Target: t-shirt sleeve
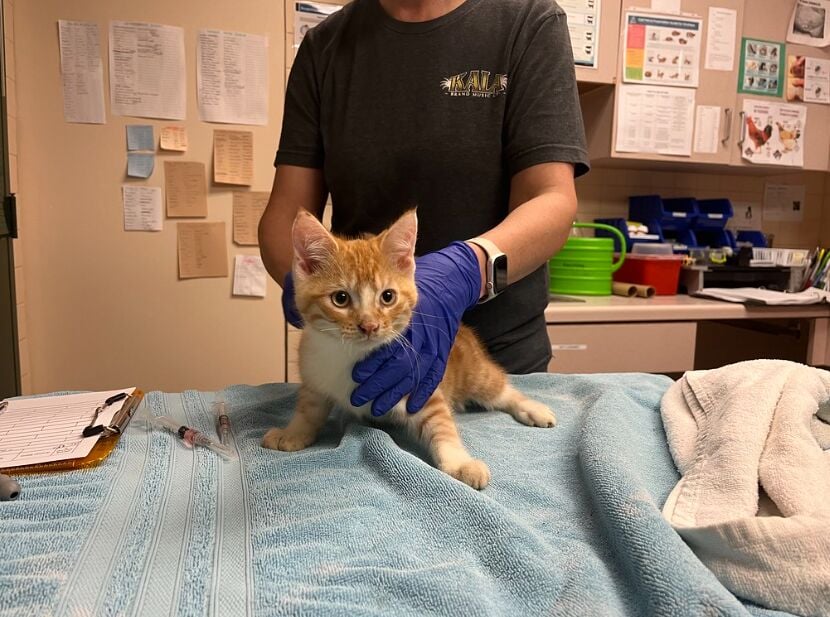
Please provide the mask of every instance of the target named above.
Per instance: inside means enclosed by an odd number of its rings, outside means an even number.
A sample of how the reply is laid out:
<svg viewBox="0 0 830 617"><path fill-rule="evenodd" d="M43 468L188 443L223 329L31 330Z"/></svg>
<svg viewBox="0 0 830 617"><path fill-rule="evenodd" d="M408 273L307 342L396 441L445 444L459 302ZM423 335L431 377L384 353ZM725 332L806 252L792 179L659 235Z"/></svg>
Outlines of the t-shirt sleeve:
<svg viewBox="0 0 830 617"><path fill-rule="evenodd" d="M530 33L527 44L513 63L508 79L504 134L505 157L510 175L537 164L549 162L566 162L573 163L576 177L589 171L589 162L575 76L573 57L565 13L560 10L549 15Z"/></svg>
<svg viewBox="0 0 830 617"><path fill-rule="evenodd" d="M274 165L292 165L305 167L322 168L324 154L320 127L320 93L315 71L315 65L310 32L302 41L290 72L286 91L282 130Z"/></svg>

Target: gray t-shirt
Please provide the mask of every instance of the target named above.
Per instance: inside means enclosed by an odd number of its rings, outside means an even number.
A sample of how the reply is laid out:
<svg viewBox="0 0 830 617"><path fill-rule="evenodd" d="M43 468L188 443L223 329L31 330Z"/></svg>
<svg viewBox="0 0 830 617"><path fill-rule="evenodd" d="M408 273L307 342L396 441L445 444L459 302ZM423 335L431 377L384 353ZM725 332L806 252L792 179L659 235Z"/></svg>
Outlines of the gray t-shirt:
<svg viewBox="0 0 830 617"><path fill-rule="evenodd" d="M376 0L355 0L307 33L300 47L289 78L281 138L275 164L321 168L333 203L332 230L347 235L380 231L408 209L417 205L419 222L418 254L429 252L485 232L507 217L511 175L535 164L557 161L573 163L576 176L589 170L565 12L552 0L468 0L450 13L429 22L405 23L390 18ZM474 328L497 360L511 373L545 370L550 351L543 314L547 301L547 269L542 266L492 301L469 310L464 320Z"/></svg>

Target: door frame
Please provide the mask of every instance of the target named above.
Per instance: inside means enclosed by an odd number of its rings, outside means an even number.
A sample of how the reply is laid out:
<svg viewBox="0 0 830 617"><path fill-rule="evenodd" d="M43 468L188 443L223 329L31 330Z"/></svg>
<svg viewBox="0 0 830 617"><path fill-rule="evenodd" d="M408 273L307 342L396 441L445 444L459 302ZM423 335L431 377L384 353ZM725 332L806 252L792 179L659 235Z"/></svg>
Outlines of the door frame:
<svg viewBox="0 0 830 617"><path fill-rule="evenodd" d="M9 313L11 329L11 351L13 355L14 390L6 394L16 396L21 394L21 373L16 294L13 238L17 238L16 216L13 197L10 192L10 169L8 153L8 132L6 76L5 29L5 17L6 1L2 0L2 6L0 12L0 157L2 165L0 176L0 210L0 250L4 253L0 258L7 263L8 271ZM5 293L3 289L0 293Z"/></svg>

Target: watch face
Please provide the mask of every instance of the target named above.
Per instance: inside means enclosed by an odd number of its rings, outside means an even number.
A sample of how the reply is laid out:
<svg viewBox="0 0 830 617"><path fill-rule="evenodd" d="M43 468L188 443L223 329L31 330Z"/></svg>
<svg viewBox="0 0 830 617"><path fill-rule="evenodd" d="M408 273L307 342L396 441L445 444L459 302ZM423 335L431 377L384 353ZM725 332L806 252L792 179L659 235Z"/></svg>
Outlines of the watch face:
<svg viewBox="0 0 830 617"><path fill-rule="evenodd" d="M494 275L493 273L494 281L494 292L499 293L505 289L508 283L507 280L508 276L507 269L507 255L500 255L494 259L493 265Z"/></svg>

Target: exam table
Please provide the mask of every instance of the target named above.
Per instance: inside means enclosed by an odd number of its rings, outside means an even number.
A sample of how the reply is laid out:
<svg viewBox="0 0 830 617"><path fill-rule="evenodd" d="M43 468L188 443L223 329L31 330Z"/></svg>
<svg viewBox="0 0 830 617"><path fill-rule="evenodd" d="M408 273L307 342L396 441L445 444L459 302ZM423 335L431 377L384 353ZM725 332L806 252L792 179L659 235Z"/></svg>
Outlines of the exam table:
<svg viewBox="0 0 830 617"><path fill-rule="evenodd" d="M0 503L0 615L314 615L513 615L784 615L745 603L726 590L663 519L660 509L678 479L660 419L659 403L671 380L647 374L565 375L540 374L512 378L516 387L553 407L560 423L554 429L529 428L498 412L470 412L457 417L468 450L491 466L492 483L480 493L436 470L401 430L384 431L332 414L316 445L297 454L265 450L258 445L267 427L286 424L296 401L296 385L234 386L224 390L240 460L226 463L208 449L189 450L168 433L147 431L140 417L135 418L113 452L99 467L49 475L19 476L23 491L17 501ZM205 432L213 432L212 393L188 391L181 393L148 392L143 403L149 414L168 415Z"/></svg>

